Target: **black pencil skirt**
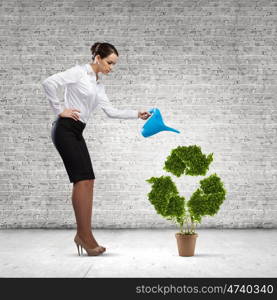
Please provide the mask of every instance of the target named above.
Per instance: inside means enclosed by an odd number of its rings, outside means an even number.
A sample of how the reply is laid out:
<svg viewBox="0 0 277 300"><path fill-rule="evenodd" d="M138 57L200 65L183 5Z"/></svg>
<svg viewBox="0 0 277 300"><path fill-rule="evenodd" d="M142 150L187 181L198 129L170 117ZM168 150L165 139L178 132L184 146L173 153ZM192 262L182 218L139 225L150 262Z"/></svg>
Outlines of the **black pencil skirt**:
<svg viewBox="0 0 277 300"><path fill-rule="evenodd" d="M76 183L77 181L89 179L95 179L95 177L89 153L87 148L86 143L82 134L86 124L79 120L77 121L71 118L63 117L58 116L56 120L52 124L51 135L52 141L55 147L59 153L62 159L70 181L72 183Z"/></svg>

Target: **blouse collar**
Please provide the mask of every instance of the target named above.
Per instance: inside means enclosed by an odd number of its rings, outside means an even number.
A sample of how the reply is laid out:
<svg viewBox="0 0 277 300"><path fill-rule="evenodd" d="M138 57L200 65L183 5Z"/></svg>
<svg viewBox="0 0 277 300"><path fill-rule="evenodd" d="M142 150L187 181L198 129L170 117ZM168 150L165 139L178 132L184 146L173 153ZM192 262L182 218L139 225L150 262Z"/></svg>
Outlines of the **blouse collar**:
<svg viewBox="0 0 277 300"><path fill-rule="evenodd" d="M88 63L86 64L85 64L88 75L89 74L95 77L96 80L96 74L95 72L89 63ZM95 81L100 82L98 81L102 78L99 76L99 72L98 75L98 80Z"/></svg>

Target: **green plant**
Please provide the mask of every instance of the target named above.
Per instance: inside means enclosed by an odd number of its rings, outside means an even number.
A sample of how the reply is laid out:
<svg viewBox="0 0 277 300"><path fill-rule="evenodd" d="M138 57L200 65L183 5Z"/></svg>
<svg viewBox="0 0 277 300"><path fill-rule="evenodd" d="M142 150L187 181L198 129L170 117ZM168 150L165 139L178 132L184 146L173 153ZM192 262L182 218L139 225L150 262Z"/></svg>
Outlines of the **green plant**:
<svg viewBox="0 0 277 300"><path fill-rule="evenodd" d="M195 234L196 224L201 223L202 217L215 215L218 211L226 196L226 191L220 178L215 173L200 181L200 187L193 193L187 202L185 197L181 197L175 184L172 180L170 176L152 177L145 180L152 185L152 189L148 194L148 199L154 207L157 213L165 218L174 222L180 226L180 232L184 234ZM167 158L163 169L178 177L184 174L192 176L205 176L213 159L213 153L207 155L203 154L200 147L195 144L190 146L179 146L171 151L171 153Z"/></svg>

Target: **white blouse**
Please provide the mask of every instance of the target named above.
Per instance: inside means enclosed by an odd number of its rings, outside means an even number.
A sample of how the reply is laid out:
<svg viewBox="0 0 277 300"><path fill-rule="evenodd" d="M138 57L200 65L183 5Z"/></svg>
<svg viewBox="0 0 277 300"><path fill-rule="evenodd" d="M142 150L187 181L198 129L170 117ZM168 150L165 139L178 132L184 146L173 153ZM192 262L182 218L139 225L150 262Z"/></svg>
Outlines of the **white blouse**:
<svg viewBox="0 0 277 300"><path fill-rule="evenodd" d="M55 74L45 79L42 83L45 93L53 110L56 115L60 114L65 108L70 109L74 108L80 110L79 117L80 115L80 121L87 123L93 110L99 105L107 115L107 116L111 118L130 119L134 119L138 118L138 111L134 110L119 110L113 107L112 106L105 92L104 85L98 80L96 80L96 74L90 64L77 65L66 70ZM64 106L63 108L57 96L57 90L58 86L65 86L64 99Z"/></svg>

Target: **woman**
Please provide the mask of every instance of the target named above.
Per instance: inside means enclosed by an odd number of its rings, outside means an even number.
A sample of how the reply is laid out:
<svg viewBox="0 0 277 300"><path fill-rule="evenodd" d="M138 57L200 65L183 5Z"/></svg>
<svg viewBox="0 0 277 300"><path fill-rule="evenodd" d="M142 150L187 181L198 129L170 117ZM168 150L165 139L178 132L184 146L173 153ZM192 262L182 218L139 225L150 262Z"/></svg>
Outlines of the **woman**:
<svg viewBox="0 0 277 300"><path fill-rule="evenodd" d="M111 72L118 59L118 52L114 46L108 43L101 43L97 42L91 48L93 62L81 65L77 65L62 72L53 75L44 80L42 84L47 97L53 110L57 117L52 124L51 136L52 140L64 163L69 179L73 183L72 200L77 226L77 231L74 241L77 246L79 256L80 254L79 247L84 248L88 255L96 256L103 253L106 249L98 244L92 233L91 228L93 189L95 177L89 153L84 138L82 134L85 127L93 110L99 105L110 118L133 119L139 118L146 120L150 115L147 111L141 112L133 110L120 110L113 108L105 92L104 86L99 80L99 73L107 74ZM57 88L60 86L65 86L65 95L64 108L57 97Z"/></svg>

